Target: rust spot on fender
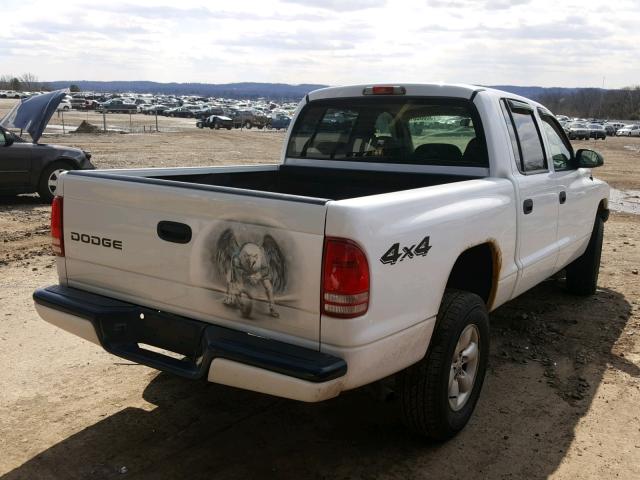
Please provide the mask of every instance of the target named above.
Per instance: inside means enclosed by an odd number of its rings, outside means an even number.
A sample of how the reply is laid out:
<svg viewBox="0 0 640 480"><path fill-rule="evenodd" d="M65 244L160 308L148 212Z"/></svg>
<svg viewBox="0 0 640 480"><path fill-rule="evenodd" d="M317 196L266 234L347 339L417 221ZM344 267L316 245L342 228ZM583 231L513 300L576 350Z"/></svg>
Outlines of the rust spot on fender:
<svg viewBox="0 0 640 480"><path fill-rule="evenodd" d="M502 256L500 248L499 248L495 239L488 239L487 242L490 246L492 254L492 284L491 289L487 303L487 310L492 311L495 300L502 264Z"/></svg>

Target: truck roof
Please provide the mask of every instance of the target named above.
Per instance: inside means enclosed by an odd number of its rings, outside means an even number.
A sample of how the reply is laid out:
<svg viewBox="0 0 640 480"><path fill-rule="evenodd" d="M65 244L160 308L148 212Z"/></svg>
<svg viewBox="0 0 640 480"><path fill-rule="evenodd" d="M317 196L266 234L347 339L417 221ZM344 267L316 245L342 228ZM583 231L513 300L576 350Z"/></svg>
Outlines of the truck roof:
<svg viewBox="0 0 640 480"><path fill-rule="evenodd" d="M324 88L312 91L308 95L308 100L316 100L332 98L349 97L358 97L363 96L363 90L367 87L371 87L375 85L395 85L405 87L407 96L447 97L454 98L463 98L470 99L474 92L481 92L485 95L489 95L501 98L506 97L525 101L536 106L544 107L538 103L527 98L508 92L477 85L467 84L456 84L436 83L424 84L402 83L374 83Z"/></svg>

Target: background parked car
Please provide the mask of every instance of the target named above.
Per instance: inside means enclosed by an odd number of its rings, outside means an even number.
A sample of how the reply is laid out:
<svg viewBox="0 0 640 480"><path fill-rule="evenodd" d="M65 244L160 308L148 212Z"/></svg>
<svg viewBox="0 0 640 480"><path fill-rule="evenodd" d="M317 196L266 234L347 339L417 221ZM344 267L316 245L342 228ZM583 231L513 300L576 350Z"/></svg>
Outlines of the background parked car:
<svg viewBox="0 0 640 480"><path fill-rule="evenodd" d="M618 130L616 134L618 136L640 136L640 125L626 125Z"/></svg>
<svg viewBox="0 0 640 480"><path fill-rule="evenodd" d="M568 125L567 132L569 139L573 140L578 139L585 139L585 140L589 139L591 134L589 128L585 123L575 122Z"/></svg>
<svg viewBox="0 0 640 480"><path fill-rule="evenodd" d="M608 124L608 123L604 125L604 127L605 131L608 136L615 136L616 134L617 128L612 124Z"/></svg>
<svg viewBox="0 0 640 480"><path fill-rule="evenodd" d="M44 202L51 202L56 191L58 176L64 171L79 169L92 169L96 168L90 162L91 154L80 149L65 146L31 143L12 133L0 127L0 191L4 194L13 194L37 192Z"/></svg>
<svg viewBox="0 0 640 480"><path fill-rule="evenodd" d="M289 126L292 118L285 114L277 113L270 117L266 126L270 129L272 128L277 130L284 129L286 130Z"/></svg>
<svg viewBox="0 0 640 480"><path fill-rule="evenodd" d="M141 106L141 113L148 115L162 114L163 115L166 110L170 109L171 108L165 105L144 105L146 106Z"/></svg>
<svg viewBox="0 0 640 480"><path fill-rule="evenodd" d="M119 98L114 98L103 103L99 105L99 106L96 110L101 112L110 113L137 113L137 105L134 103L129 103Z"/></svg>
<svg viewBox="0 0 640 480"><path fill-rule="evenodd" d="M213 115L223 116L231 118L226 114L223 108L218 106L207 106L196 112L196 118L205 119Z"/></svg>
<svg viewBox="0 0 640 480"><path fill-rule="evenodd" d="M199 128L205 128L216 129L225 128L230 131L233 127L233 120L227 116L221 115L211 115L203 119L201 119L196 122L196 126Z"/></svg>
<svg viewBox="0 0 640 480"><path fill-rule="evenodd" d="M262 114L260 114L253 110L249 109L239 109L237 110L231 110L229 116L233 119L234 127L239 128L243 127L249 129L256 127L260 129L264 128L268 122L268 118Z"/></svg>
<svg viewBox="0 0 640 480"><path fill-rule="evenodd" d="M603 125L593 123L589 125L590 134L590 138L599 139L605 140L607 135L606 131Z"/></svg>
<svg viewBox="0 0 640 480"><path fill-rule="evenodd" d="M0 120L0 193L11 194L37 192L44 201L51 201L56 192L58 177L64 170L83 169L95 169L90 161L91 155L81 149L63 146L42 144L37 143L51 117L65 96L61 90L42 95L34 96L16 104L11 111ZM19 129L29 134L33 141L29 142L8 129Z"/></svg>
<svg viewBox="0 0 640 480"><path fill-rule="evenodd" d="M191 109L184 107L178 107L174 108L168 109L163 112L163 115L170 117L193 118L195 117L195 113Z"/></svg>
<svg viewBox="0 0 640 480"><path fill-rule="evenodd" d="M58 111L63 110L61 111L66 111L71 110L72 106L72 105L69 100L65 99L61 101L57 108Z"/></svg>

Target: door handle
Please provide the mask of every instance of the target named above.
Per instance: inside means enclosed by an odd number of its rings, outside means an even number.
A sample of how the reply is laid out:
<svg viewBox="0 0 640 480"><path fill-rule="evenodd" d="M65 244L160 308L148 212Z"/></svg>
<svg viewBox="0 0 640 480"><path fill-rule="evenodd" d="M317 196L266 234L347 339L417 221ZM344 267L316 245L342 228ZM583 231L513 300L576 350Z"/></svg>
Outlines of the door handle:
<svg viewBox="0 0 640 480"><path fill-rule="evenodd" d="M523 210L524 214L528 214L532 212L533 210L533 200L531 199L525 199L523 203Z"/></svg>
<svg viewBox="0 0 640 480"><path fill-rule="evenodd" d="M192 230L188 225L181 223L169 221L160 221L157 226L157 234L162 239L169 242L183 244L189 243L192 237Z"/></svg>
<svg viewBox="0 0 640 480"><path fill-rule="evenodd" d="M566 193L565 191L561 191L559 194L559 200L560 204L564 204L566 201Z"/></svg>

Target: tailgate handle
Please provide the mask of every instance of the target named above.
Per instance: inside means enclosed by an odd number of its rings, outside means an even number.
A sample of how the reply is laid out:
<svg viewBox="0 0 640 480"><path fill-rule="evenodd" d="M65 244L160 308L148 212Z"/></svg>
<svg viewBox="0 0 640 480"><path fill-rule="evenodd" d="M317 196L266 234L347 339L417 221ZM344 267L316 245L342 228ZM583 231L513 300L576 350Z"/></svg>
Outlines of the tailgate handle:
<svg viewBox="0 0 640 480"><path fill-rule="evenodd" d="M190 226L182 223L169 221L160 221L157 226L157 233L160 238L166 241L175 243L184 244L189 243L192 237L192 231Z"/></svg>

